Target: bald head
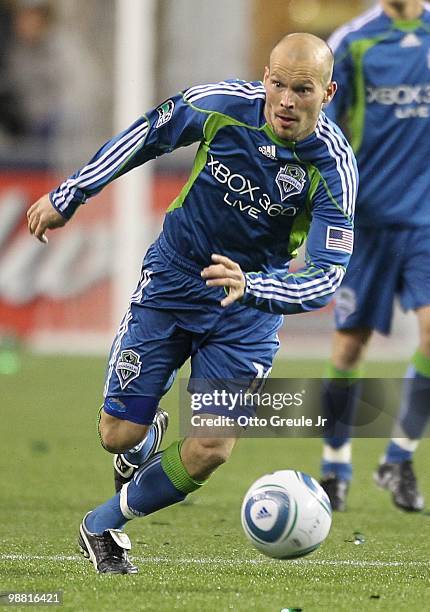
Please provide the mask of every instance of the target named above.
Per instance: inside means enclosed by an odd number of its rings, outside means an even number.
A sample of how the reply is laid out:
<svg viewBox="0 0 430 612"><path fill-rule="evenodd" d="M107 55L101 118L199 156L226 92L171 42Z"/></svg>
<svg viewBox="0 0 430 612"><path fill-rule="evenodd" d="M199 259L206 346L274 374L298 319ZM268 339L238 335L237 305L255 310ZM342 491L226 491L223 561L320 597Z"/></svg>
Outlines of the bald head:
<svg viewBox="0 0 430 612"><path fill-rule="evenodd" d="M274 63L283 63L288 57L288 61L307 64L314 66L315 70L320 74L321 82L324 87L328 86L332 78L334 59L333 54L327 43L318 37L308 33L295 33L284 36L276 45L272 50L270 57L270 66Z"/></svg>
<svg viewBox="0 0 430 612"><path fill-rule="evenodd" d="M303 140L315 130L321 110L324 104L328 104L335 94L337 87L336 83L332 81L333 63L333 54L325 42L319 38L310 34L299 33L286 36L279 41L272 51L270 57L270 65L266 66L263 80L266 93L266 100L264 113L268 124L279 138L290 141L296 141Z"/></svg>

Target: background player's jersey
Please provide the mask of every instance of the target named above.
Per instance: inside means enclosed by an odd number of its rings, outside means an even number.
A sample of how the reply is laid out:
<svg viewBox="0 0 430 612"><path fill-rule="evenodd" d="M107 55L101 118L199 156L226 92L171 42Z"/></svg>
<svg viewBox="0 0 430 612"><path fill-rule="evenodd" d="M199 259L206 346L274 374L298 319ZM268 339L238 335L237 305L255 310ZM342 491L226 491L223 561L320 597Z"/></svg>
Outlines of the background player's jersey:
<svg viewBox="0 0 430 612"><path fill-rule="evenodd" d="M276 137L264 118L265 90L260 82L227 81L221 83L192 87L149 112L128 129L102 147L90 162L51 193L51 202L62 215L69 219L77 207L115 178L150 159L194 142L200 143L189 180L168 209L163 226L164 236L170 246L181 256L192 260L203 267L209 264L212 253L220 253L236 261L247 274L247 287L242 302L269 312L292 313L315 309L327 303L342 280L352 249L354 208L358 183L355 160L352 151L337 127L321 113L315 132L301 142L285 142ZM288 265L308 233L306 267L297 273L288 273Z"/></svg>
<svg viewBox="0 0 430 612"><path fill-rule="evenodd" d="M387 226L392 225L411 226L430 225L430 174L429 170L430 138L430 5L426 4L421 19L411 22L393 21L378 7L371 10L336 31L328 42L335 54L334 78L340 87L326 113L335 121L346 115L351 144L356 154L360 175L360 186L357 209L356 224L360 226Z"/></svg>

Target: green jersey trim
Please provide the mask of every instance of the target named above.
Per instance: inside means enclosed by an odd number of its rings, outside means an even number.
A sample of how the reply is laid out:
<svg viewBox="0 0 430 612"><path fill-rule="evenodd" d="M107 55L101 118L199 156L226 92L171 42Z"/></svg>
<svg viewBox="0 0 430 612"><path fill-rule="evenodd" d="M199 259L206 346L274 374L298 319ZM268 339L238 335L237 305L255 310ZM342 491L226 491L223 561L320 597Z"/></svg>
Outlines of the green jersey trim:
<svg viewBox="0 0 430 612"><path fill-rule="evenodd" d="M295 151L294 156L297 161L302 164L306 167L308 172L308 176L310 176L311 183L308 195L309 204L311 204L313 198L320 182L322 183L330 200L334 205L351 224L353 227L353 217L347 215L343 209L339 204L336 199L333 195L326 181L316 166L308 162L302 161Z"/></svg>
<svg viewBox="0 0 430 612"><path fill-rule="evenodd" d="M347 117L351 138L351 146L356 154L359 150L363 140L366 105L366 101L364 73L364 57L367 52L388 36L390 32L388 32L371 39L363 39L352 42L350 48L351 55L354 66L354 100L347 112Z"/></svg>
<svg viewBox="0 0 430 612"><path fill-rule="evenodd" d="M234 118L219 112L211 110L200 109L188 101L185 102L194 110L208 115L203 128L203 134L204 138L199 147L190 176L179 194L171 203L166 212L169 213L182 206L193 185L205 166L207 161L209 147L219 130L225 127L232 126L242 127L246 129L263 132L275 142L286 148L294 148L295 143L288 143L279 139L271 131L267 123L260 127L249 125Z"/></svg>
<svg viewBox="0 0 430 612"><path fill-rule="evenodd" d="M306 168L310 184L306 199L305 208L299 216L295 220L291 229L288 247L288 251L291 257L295 258L298 254L298 250L305 241L308 234L312 217L311 208L313 198L321 180L321 176L316 167L310 164L307 164Z"/></svg>
<svg viewBox="0 0 430 612"><path fill-rule="evenodd" d="M168 207L166 212L169 213L178 208L182 207L184 202L194 183L202 171L206 164L208 155L209 143L203 142L200 145L196 155L190 176L178 195Z"/></svg>
<svg viewBox="0 0 430 612"><path fill-rule="evenodd" d="M289 141L283 140L277 136L270 125L266 122L260 129L264 132L269 139L276 144L288 149L293 150L295 149L296 143L295 141Z"/></svg>
<svg viewBox="0 0 430 612"><path fill-rule="evenodd" d="M364 69L364 55L372 48L388 37L395 30L399 30L405 32L410 32L416 30L420 27L429 32L430 28L421 19L417 20L405 21L401 20L393 21L389 30L375 37L356 40L351 43L349 49L354 66L354 101L348 110L347 117L351 135L351 145L355 153L359 152L363 139L365 116L365 92Z"/></svg>

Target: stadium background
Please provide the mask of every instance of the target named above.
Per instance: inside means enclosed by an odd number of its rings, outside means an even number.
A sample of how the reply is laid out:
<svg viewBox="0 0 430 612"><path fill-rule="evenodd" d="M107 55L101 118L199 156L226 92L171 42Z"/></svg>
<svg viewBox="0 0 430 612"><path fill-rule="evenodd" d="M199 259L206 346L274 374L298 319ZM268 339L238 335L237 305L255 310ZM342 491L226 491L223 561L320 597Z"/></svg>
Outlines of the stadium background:
<svg viewBox="0 0 430 612"><path fill-rule="evenodd" d="M127 63L130 72L119 75L118 45L129 46L130 40L119 38L119 3L110 0L1 0L0 5L1 28L8 34L2 37L2 59L0 70L7 96L0 92L1 101L13 99L17 108L28 109L24 133L16 133L7 122L8 113L3 114L0 127L0 335L3 345L18 344L36 352L105 354L138 274L141 258L149 241L157 235L165 209L184 183L195 148L189 147L150 163L141 174L146 185L141 205L123 206L128 192L110 187L80 210L69 227L51 234L48 248L39 244L26 233L25 213L30 203L87 160L96 149L117 130L127 125L119 93L127 100L134 96L132 67L136 64L131 45ZM307 30L324 37L341 24L372 4L367 0L233 0L198 0L141 0L152 23L145 22L142 34L152 41L148 63L151 69L142 80L142 100L151 107L185 86L235 77L260 79L271 45L286 32ZM332 318L332 305L320 312L286 318L282 334L282 355L325 358L329 351ZM378 336L372 344L370 357L387 359L404 359L412 352L416 338L414 319L396 310L395 333L389 340ZM46 23L36 23L27 17L29 13L48 8ZM130 259L125 246L135 240L135 247Z"/></svg>
<svg viewBox="0 0 430 612"><path fill-rule="evenodd" d="M428 597L428 511L417 515L405 514L393 507L388 494L372 485L372 472L385 444L383 439L357 439L354 443L354 479L348 499L348 512L336 514L330 536L318 552L301 560L282 563L263 558L245 541L240 524L240 504L249 484L264 473L291 467L317 476L321 449L320 439L242 439L228 465L214 473L200 495L129 525L133 558L141 569L137 576L95 576L93 569L76 551L76 531L84 513L112 494L112 459L99 447L94 418L100 402L107 350L139 268L148 241L157 235L165 208L185 180L193 148L179 150L129 174L80 209L73 221L61 230L49 233L49 246L42 245L26 233L25 211L31 202L87 160L97 147L136 115L185 86L232 77L260 79L272 42L288 31L311 31L323 36L373 3L359 0L52 0L0 0L0 433L0 591L64 591L64 612L125 610L258 611L297 609L309 611L422 610ZM329 351L332 316L330 307L323 312L285 318L281 355L275 362L273 377L298 379L322 376ZM394 338L373 341L367 375L384 378L401 377L416 340L415 319L397 314ZM178 384L162 401L171 418L165 444L178 438ZM430 498L429 452L424 442L415 456L423 494ZM133 56L129 46L145 45L150 57ZM133 21L132 13L142 9L150 19ZM18 8L21 19L14 23L10 12ZM146 63L149 68L133 74L134 66ZM125 197L130 193L147 193L145 197ZM136 28L145 33L137 41Z"/></svg>

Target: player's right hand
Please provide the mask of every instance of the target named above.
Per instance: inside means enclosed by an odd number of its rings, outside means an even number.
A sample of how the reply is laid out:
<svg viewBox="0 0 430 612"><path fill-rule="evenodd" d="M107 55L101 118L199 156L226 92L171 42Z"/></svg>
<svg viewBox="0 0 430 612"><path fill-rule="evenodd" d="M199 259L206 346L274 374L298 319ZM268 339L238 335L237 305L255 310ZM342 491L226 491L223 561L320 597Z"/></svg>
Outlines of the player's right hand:
<svg viewBox="0 0 430 612"><path fill-rule="evenodd" d="M49 194L45 194L29 208L27 212L28 228L31 234L35 236L40 241L44 243L48 242L45 232L48 229L53 229L64 226L67 220L53 207L49 198Z"/></svg>
<svg viewBox="0 0 430 612"><path fill-rule="evenodd" d="M225 288L227 295L220 303L223 308L228 306L243 296L245 289L246 283L244 274L238 264L225 256L213 253L211 257L213 264L204 268L201 273L202 278L206 279L206 285L210 287L220 286Z"/></svg>

